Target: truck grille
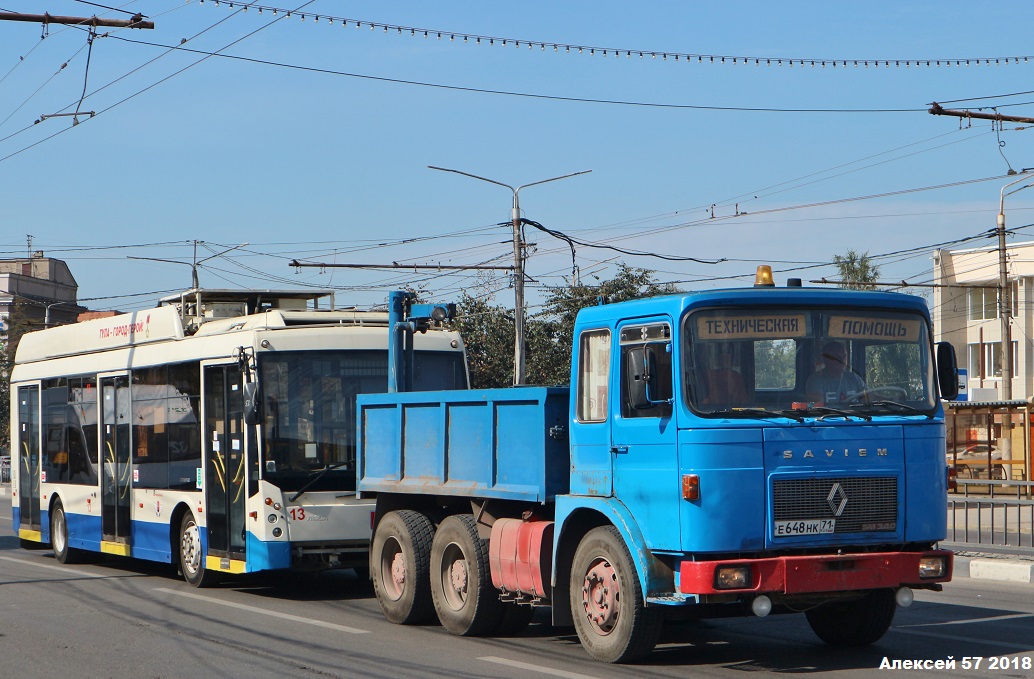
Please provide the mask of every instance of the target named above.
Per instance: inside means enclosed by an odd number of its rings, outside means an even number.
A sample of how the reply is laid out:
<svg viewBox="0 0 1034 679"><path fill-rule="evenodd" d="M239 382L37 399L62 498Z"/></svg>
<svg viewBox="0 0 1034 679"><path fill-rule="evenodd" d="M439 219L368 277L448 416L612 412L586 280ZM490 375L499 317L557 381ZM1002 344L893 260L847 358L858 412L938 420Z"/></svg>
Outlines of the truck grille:
<svg viewBox="0 0 1034 679"><path fill-rule="evenodd" d="M836 519L835 533L882 532L894 532L897 527L897 478L848 477L848 478L797 479L775 480L773 484L773 521L797 521L813 519Z"/></svg>

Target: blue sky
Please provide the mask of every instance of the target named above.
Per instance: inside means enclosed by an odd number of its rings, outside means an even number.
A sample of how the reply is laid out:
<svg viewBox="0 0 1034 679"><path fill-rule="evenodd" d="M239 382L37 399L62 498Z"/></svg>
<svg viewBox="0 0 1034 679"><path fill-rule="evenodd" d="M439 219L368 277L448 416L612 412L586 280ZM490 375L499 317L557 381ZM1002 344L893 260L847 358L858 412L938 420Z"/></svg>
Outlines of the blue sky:
<svg viewBox="0 0 1034 679"><path fill-rule="evenodd" d="M87 306L128 310L152 306L160 293L189 287L189 267L128 257L190 260L197 239L199 260L246 242L247 246L205 262L199 273L203 287L336 287L338 304L374 305L402 283L417 284L431 297L454 300L463 290L513 304L505 273L292 269L290 261L504 266L513 263L509 218L512 195L503 187L426 168L445 166L515 186L588 169L591 173L523 190L523 216L577 239L576 260L582 280L612 276L619 263L648 268L688 290L745 284L759 262L800 271L775 276L833 277L832 257L851 248L875 255L910 250L878 260L885 280L930 281L932 246L992 230L1007 170L1034 167L1031 129L928 115L930 101L952 108L997 106L1004 115L1034 116L1034 93L1034 86L1033 7L955 2L437 2L256 2L247 13L215 0L102 2L150 17L156 30L115 30L94 40L87 69L87 32L54 24L43 41L39 24L0 22L0 257L25 256L29 233L36 249L69 262ZM543 285L561 285L572 276L571 249L553 236L528 229L531 312ZM80 2L0 0L0 11L119 18L127 14ZM1006 199L1009 227L1034 223L1034 190ZM628 254L591 245L677 257L730 260L717 265ZM77 110L98 115L48 118L34 125L40 115ZM915 66L940 59L951 66ZM970 239L959 248L993 242Z"/></svg>

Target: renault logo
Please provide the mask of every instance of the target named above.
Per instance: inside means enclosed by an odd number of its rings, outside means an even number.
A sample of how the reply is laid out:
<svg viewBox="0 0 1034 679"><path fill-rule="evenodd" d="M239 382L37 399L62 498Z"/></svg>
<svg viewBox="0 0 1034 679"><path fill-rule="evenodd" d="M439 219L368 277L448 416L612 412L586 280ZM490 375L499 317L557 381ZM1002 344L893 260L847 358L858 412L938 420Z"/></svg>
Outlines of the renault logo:
<svg viewBox="0 0 1034 679"><path fill-rule="evenodd" d="M827 497L827 503L835 517L840 517L844 510L848 502L848 498L846 493L839 482L833 483L833 485Z"/></svg>

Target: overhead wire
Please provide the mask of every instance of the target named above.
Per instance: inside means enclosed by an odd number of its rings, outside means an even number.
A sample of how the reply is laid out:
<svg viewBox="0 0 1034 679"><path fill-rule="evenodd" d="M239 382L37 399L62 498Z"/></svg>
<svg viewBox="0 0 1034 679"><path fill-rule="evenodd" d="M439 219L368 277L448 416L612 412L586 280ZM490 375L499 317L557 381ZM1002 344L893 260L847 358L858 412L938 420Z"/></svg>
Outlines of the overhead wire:
<svg viewBox="0 0 1034 679"><path fill-rule="evenodd" d="M95 113L100 115L125 103L163 83L202 63L213 56L217 56L219 52L211 52L202 58L162 78L157 81ZM137 67L85 96L91 97L136 72L180 48L179 46L169 46L165 52ZM68 131L72 127L66 127L48 136L42 138L20 149L0 158L0 163L5 161L54 138ZM220 48L220 52L247 39L278 22L281 18L277 18L235 40ZM195 39L231 18L232 14L199 32L189 39ZM308 0L298 7L303 8L311 4L317 0ZM110 32L107 37L120 39L118 35ZM29 128L25 128L15 134L19 134Z"/></svg>
<svg viewBox="0 0 1034 679"><path fill-rule="evenodd" d="M207 58L215 57L262 65L313 73L381 82L481 94L498 95L543 100L632 107L663 109L766 113L831 113L835 114L896 113L926 113L926 108L871 109L853 108L838 109L834 108L794 108L726 106L641 101L569 96L465 86L372 75L275 61L218 52L211 52L116 36L111 36L126 42L203 55Z"/></svg>
<svg viewBox="0 0 1034 679"><path fill-rule="evenodd" d="M824 67L829 63L834 69L839 65L846 68L850 64L867 68L871 62L876 67L893 65L900 67L940 66L943 61L949 68L954 61L956 66L975 64L998 65L1004 60L1006 64L1028 63L1031 55L998 57L908 58L876 59L793 57L692 53L668 50L621 48L496 36L362 20L321 13L301 13L294 10L248 2L248 6L273 13L284 12L289 17L293 10L304 21L307 15L314 18L316 24L322 19L331 24L337 22L344 27L354 25L358 28L368 27L372 30L381 29L386 33L401 35L447 38L454 43L458 37L463 44L509 46L535 48L546 51L547 47L556 53L597 55L631 58L636 55L641 59L648 57L653 60L660 56L662 62L674 62L709 64L749 64L781 67L783 63ZM223 0L232 10L236 4L232 1ZM213 0L213 4L218 7L221 0Z"/></svg>

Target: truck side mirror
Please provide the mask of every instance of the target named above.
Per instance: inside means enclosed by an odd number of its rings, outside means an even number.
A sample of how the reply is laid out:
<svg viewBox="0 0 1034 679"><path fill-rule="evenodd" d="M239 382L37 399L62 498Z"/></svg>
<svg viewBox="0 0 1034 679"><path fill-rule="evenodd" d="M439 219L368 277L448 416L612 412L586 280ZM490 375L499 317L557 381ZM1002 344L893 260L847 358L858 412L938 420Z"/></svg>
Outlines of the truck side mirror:
<svg viewBox="0 0 1034 679"><path fill-rule="evenodd" d="M938 386L942 399L953 400L959 396L959 379L956 355L953 345L948 342L937 342L936 347L936 357Z"/></svg>
<svg viewBox="0 0 1034 679"><path fill-rule="evenodd" d="M261 405L258 382L245 382L243 386L243 396L244 400L243 411L243 418L246 425L255 425L261 420Z"/></svg>
<svg viewBox="0 0 1034 679"><path fill-rule="evenodd" d="M657 363L653 348L648 346L630 349L627 356L626 371L626 382L629 404L635 410L647 409L670 402L670 398L660 392L660 382L656 368Z"/></svg>

